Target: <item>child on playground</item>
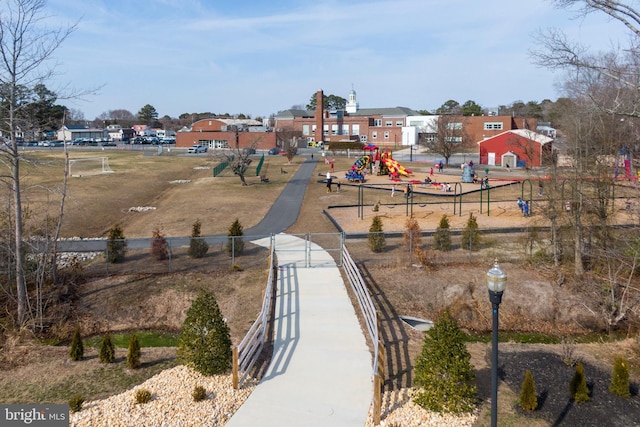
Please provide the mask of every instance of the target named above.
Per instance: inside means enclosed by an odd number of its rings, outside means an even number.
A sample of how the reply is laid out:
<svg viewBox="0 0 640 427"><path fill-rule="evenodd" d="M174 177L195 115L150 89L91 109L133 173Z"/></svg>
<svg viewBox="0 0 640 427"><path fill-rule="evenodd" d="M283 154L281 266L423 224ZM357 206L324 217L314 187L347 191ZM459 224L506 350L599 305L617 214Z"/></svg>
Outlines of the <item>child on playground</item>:
<svg viewBox="0 0 640 427"><path fill-rule="evenodd" d="M530 208L529 201L525 201L523 204L523 216L525 217L529 217L529 212Z"/></svg>

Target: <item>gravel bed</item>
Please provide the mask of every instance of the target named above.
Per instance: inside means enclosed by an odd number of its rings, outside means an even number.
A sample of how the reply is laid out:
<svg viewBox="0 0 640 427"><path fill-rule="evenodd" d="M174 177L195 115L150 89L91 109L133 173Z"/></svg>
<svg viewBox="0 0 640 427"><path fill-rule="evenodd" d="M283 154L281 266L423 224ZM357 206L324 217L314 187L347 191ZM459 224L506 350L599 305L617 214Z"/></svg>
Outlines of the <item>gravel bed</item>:
<svg viewBox="0 0 640 427"><path fill-rule="evenodd" d="M185 366L179 366L164 371L132 389L120 394L101 400L85 402L82 410L71 415L71 426L147 427L156 426L223 426L242 404L255 388L255 383L248 380L240 390L233 390L231 375L204 376ZM152 393L152 400L145 404L137 404L135 400L135 392L143 387ZM199 385L207 390L207 399L200 402L194 402L192 396L194 388Z"/></svg>
<svg viewBox="0 0 640 427"><path fill-rule="evenodd" d="M477 418L477 413L461 415L435 413L424 409L412 402L410 396L411 390L404 388L402 389L384 393L382 399L382 409L380 427L402 426L403 427L469 427L473 426ZM365 427L375 427L371 415L371 413Z"/></svg>

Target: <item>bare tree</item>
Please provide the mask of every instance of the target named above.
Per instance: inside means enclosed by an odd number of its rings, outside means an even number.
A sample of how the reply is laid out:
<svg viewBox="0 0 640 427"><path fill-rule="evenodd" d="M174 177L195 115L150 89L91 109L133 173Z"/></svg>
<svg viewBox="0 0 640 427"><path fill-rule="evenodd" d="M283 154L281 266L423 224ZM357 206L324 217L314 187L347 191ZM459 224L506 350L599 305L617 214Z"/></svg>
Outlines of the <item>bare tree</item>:
<svg viewBox="0 0 640 427"><path fill-rule="evenodd" d="M441 155L445 158L445 162L448 167L449 164L449 158L462 146L466 143L469 138L464 128L464 117L455 115L443 115L438 118L437 128L431 139L427 144L431 150Z"/></svg>
<svg viewBox="0 0 640 427"><path fill-rule="evenodd" d="M17 298L17 322L20 326L26 321L28 305L24 266L25 262L23 243L23 211L21 193L20 168L21 158L18 145L17 135L20 130L29 126L29 117L20 113L28 106L21 96L21 91L32 88L42 83L52 76L53 71L47 67L47 62L60 45L74 30L75 26L59 29L50 29L43 25L46 17L44 13L46 2L42 0L3 0L0 9L3 13L0 17L0 79L6 88L4 95L7 107L0 125L5 134L9 135L9 143L4 145L1 154L3 162L8 166L8 174L3 176L12 192L13 202L15 275Z"/></svg>
<svg viewBox="0 0 640 427"><path fill-rule="evenodd" d="M238 176L243 186L247 186L246 178L245 178L247 170L252 162L251 154L255 152L255 148L259 145L262 137L256 134L252 141L249 143L248 147L240 148L239 139L240 132L237 126L234 125L229 127L235 131L235 136L233 146L226 150L215 151L211 151L213 157L227 163L234 174Z"/></svg>

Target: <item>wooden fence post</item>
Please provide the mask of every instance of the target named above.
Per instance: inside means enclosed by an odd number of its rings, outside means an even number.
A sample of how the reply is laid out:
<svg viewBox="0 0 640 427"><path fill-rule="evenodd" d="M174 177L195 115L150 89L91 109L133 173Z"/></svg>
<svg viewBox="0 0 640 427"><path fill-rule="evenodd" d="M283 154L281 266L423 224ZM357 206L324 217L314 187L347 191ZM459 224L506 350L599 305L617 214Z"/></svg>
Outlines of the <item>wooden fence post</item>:
<svg viewBox="0 0 640 427"><path fill-rule="evenodd" d="M374 425L379 425L381 420L381 397L382 381L380 375L376 374L374 376L374 388L373 411L373 419Z"/></svg>
<svg viewBox="0 0 640 427"><path fill-rule="evenodd" d="M233 355L232 364L232 378L233 388L237 390L238 388L239 390L239 374L238 369L239 371L238 360L238 348L236 345L233 349L232 357Z"/></svg>

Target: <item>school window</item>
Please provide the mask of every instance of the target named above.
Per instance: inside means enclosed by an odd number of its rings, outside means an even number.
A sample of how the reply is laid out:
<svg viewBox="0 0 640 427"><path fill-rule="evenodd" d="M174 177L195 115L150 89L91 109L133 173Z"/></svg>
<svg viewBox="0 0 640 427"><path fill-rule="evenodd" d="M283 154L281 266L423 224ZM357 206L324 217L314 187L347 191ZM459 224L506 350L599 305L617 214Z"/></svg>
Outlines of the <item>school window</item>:
<svg viewBox="0 0 640 427"><path fill-rule="evenodd" d="M209 146L214 146L212 147L218 149L223 148L228 148L228 141L224 140L214 140L212 145L211 143L207 144ZM200 145L203 145L202 142L203 141L200 141Z"/></svg>
<svg viewBox="0 0 640 427"><path fill-rule="evenodd" d="M373 131L375 132L372 132L372 139L375 139L373 140L377 139L377 132Z"/></svg>
<svg viewBox="0 0 640 427"><path fill-rule="evenodd" d="M360 131L359 124L353 124L352 127L352 135L359 135Z"/></svg>
<svg viewBox="0 0 640 427"><path fill-rule="evenodd" d="M323 135L328 135L329 131L329 128L327 124L326 123L323 127Z"/></svg>
<svg viewBox="0 0 640 427"><path fill-rule="evenodd" d="M367 135L360 135L360 141L364 143L368 142L367 141Z"/></svg>
<svg viewBox="0 0 640 427"><path fill-rule="evenodd" d="M446 137L445 140L446 142L457 143L461 143L462 141L462 137L458 136L453 136L451 137Z"/></svg>
<svg viewBox="0 0 640 427"><path fill-rule="evenodd" d="M393 122L391 121L386 121L385 126L387 127L391 127L393 124Z"/></svg>
<svg viewBox="0 0 640 427"><path fill-rule="evenodd" d="M451 123L447 123L446 128L449 130L461 130L462 128L462 123L460 122L449 122Z"/></svg>
<svg viewBox="0 0 640 427"><path fill-rule="evenodd" d="M501 122L487 122L485 123L484 124L484 130L502 130L503 128L503 123Z"/></svg>
<svg viewBox="0 0 640 427"><path fill-rule="evenodd" d="M374 119L374 126L377 127L381 127L382 125L382 120L380 119Z"/></svg>
<svg viewBox="0 0 640 427"><path fill-rule="evenodd" d="M396 126L398 127L402 127L403 125L403 121L399 120L400 121L396 121Z"/></svg>
<svg viewBox="0 0 640 427"><path fill-rule="evenodd" d="M384 139L389 139L389 135L390 135L389 131L385 131L384 134Z"/></svg>
<svg viewBox="0 0 640 427"><path fill-rule="evenodd" d="M344 125L344 124L340 127L342 127L340 134L343 135L348 135L349 133L349 125Z"/></svg>
<svg viewBox="0 0 640 427"><path fill-rule="evenodd" d="M308 124L304 124L302 127L302 134L305 135L310 135L310 126Z"/></svg>
<svg viewBox="0 0 640 427"><path fill-rule="evenodd" d="M338 126L337 124L333 124L332 123L331 128L332 135L337 135L338 133Z"/></svg>

